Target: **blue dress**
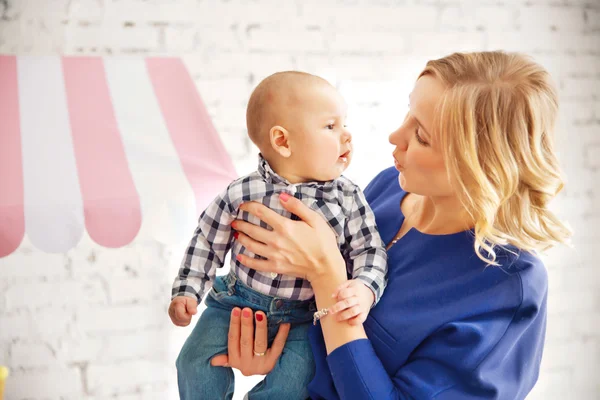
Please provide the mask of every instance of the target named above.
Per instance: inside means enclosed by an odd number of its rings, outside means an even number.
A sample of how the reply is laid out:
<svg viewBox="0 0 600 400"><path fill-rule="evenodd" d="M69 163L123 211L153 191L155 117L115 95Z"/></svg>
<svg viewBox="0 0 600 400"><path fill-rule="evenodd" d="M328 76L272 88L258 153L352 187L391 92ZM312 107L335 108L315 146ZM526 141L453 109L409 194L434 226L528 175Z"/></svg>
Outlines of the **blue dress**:
<svg viewBox="0 0 600 400"><path fill-rule="evenodd" d="M502 266L487 266L474 252L474 236L472 231L443 235L429 235L412 228L388 251L389 263L388 284L381 300L372 310L364 325L368 339L355 340L337 348L327 357L320 325L313 327L309 333L316 364L316 374L308 388L313 399L462 399L524 399L538 378L546 325L547 274L540 259L528 252L497 250L497 260ZM399 205L406 194L398 185L398 171L391 167L379 174L365 190L366 197L375 214L383 242L390 243L404 221Z"/></svg>

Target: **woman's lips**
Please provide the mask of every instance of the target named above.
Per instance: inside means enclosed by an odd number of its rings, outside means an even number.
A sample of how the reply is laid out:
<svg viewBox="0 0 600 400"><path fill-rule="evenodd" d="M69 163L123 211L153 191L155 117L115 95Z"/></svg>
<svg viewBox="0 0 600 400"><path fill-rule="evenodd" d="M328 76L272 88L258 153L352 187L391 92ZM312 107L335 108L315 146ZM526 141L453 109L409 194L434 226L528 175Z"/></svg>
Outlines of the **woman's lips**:
<svg viewBox="0 0 600 400"><path fill-rule="evenodd" d="M394 157L394 162L395 168L399 170L403 169L403 167Z"/></svg>

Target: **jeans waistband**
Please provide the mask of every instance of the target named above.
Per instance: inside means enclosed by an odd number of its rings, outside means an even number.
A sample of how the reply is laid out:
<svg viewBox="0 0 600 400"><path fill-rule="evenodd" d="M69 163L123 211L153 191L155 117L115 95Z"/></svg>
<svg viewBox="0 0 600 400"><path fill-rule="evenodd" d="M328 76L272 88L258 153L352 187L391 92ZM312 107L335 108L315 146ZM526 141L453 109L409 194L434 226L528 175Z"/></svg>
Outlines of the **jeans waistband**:
<svg viewBox="0 0 600 400"><path fill-rule="evenodd" d="M236 275L229 271L229 274L223 277L224 282L227 286L229 294L235 293L238 296L260 307L268 310L273 313L285 311L307 311L312 312L316 311L316 304L314 299L304 300L293 300L265 294L259 292L249 287L240 280Z"/></svg>

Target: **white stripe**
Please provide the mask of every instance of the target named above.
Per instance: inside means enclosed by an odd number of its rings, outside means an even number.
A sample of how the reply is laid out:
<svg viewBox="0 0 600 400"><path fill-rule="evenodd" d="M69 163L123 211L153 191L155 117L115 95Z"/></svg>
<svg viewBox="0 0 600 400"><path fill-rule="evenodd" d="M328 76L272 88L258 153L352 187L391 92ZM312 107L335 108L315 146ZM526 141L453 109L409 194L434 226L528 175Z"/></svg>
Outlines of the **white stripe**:
<svg viewBox="0 0 600 400"><path fill-rule="evenodd" d="M64 252L75 246L82 236L84 229L84 218L81 194L74 154L62 66L60 57L18 57L18 75L20 115L23 159L25 224L27 235L35 246L47 252Z"/></svg>
<svg viewBox="0 0 600 400"><path fill-rule="evenodd" d="M115 110L116 119L121 133L127 158L137 190L140 196L142 213L142 225L139 237L143 239L152 238L167 244L176 244L190 238L197 224L194 193L186 178L177 153L166 126L143 60L110 58L104 61L109 89Z"/></svg>

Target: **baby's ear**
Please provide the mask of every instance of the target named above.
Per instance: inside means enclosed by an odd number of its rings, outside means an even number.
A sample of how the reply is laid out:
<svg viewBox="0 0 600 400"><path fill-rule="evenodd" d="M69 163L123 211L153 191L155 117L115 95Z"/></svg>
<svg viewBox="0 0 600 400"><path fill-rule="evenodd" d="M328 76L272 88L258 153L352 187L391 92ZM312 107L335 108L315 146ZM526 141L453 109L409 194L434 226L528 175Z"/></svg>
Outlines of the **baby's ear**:
<svg viewBox="0 0 600 400"><path fill-rule="evenodd" d="M280 126L275 126L270 129L269 134L270 143L273 149L281 156L287 158L291 156L291 147L289 141L289 132L284 128Z"/></svg>

